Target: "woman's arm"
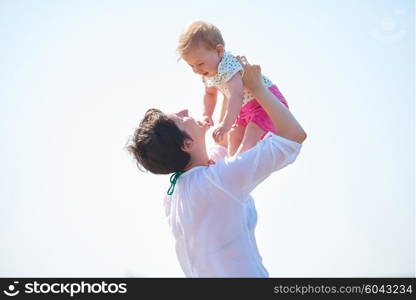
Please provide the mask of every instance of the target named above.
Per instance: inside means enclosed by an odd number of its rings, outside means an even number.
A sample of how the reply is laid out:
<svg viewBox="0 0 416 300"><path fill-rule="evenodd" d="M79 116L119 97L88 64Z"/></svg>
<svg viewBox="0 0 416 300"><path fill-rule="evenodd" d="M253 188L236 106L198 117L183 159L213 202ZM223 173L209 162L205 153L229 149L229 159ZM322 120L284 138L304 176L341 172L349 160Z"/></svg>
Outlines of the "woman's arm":
<svg viewBox="0 0 416 300"><path fill-rule="evenodd" d="M243 79L245 85L253 94L268 113L276 127L279 127L279 136L271 133L265 138L258 142L256 146L243 153L238 153L237 155L219 161L208 169L212 183L231 197L237 200L245 200L250 192L259 184L274 172L287 166L295 161L302 147L301 143L305 140L306 134L302 128L289 111L263 86L260 67L242 63L245 68L245 73Z"/></svg>
<svg viewBox="0 0 416 300"><path fill-rule="evenodd" d="M285 167L295 161L301 149L302 145L294 141L269 133L264 139L259 141L256 146L243 153L238 153L237 155L223 159L217 160L215 165L211 165L207 170L208 177L213 184L231 197L239 200L244 201L252 190L272 173Z"/></svg>
<svg viewBox="0 0 416 300"><path fill-rule="evenodd" d="M262 84L261 69L259 65L251 65L246 61L244 57L236 57L244 67L244 72L243 79L244 85L255 97L271 118L275 127L279 129L278 135L285 138L296 142L301 143L305 140L307 135L301 126L297 121L292 114L280 101L276 101L276 97Z"/></svg>

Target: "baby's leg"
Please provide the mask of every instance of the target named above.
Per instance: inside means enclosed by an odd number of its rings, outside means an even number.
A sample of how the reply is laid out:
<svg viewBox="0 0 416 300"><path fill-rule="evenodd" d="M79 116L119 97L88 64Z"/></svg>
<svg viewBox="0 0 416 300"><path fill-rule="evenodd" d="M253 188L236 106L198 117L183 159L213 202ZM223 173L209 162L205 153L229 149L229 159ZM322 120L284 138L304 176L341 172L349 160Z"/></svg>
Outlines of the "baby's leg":
<svg viewBox="0 0 416 300"><path fill-rule="evenodd" d="M239 147L244 135L245 130L245 126L241 125L234 125L228 133L228 156L230 157L234 155Z"/></svg>
<svg viewBox="0 0 416 300"><path fill-rule="evenodd" d="M237 153L242 153L246 151L255 146L265 132L256 124L252 122L249 122L245 130L244 136L238 149Z"/></svg>

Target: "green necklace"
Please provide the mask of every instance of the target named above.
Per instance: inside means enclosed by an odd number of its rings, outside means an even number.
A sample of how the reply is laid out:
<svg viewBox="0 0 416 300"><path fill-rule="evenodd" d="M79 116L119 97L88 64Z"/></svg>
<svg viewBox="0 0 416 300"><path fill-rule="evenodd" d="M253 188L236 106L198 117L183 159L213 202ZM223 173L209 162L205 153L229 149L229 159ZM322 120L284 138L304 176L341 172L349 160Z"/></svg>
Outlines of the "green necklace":
<svg viewBox="0 0 416 300"><path fill-rule="evenodd" d="M168 195L172 195L174 191L175 186L178 179L184 172L182 171L178 171L180 172L175 172L170 178L171 185L168 190L167 193Z"/></svg>

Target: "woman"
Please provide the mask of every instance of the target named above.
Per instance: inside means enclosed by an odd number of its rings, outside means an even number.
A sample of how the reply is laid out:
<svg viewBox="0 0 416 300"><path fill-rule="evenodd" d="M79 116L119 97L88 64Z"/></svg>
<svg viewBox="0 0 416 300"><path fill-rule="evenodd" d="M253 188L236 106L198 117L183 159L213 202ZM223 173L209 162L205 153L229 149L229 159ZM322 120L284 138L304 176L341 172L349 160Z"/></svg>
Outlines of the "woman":
<svg viewBox="0 0 416 300"><path fill-rule="evenodd" d="M243 57L240 61L244 67L243 83L252 93L270 116L276 128L279 128L279 136L269 132L264 139L248 151L229 158L213 160L208 156L205 143L205 136L208 126L189 116L186 110L177 113L165 114L155 109L148 110L133 137L133 142L128 149L136 158L138 165L156 174L167 174L175 172L171 178L171 187L165 200L166 215L176 241L176 251L181 267L187 277L268 277L268 273L262 264L262 260L257 248L254 232L257 216L253 200L250 193L256 186L273 172L281 169L295 160L306 137L306 133L286 107L281 104L262 84L260 67L255 65L251 66Z"/></svg>

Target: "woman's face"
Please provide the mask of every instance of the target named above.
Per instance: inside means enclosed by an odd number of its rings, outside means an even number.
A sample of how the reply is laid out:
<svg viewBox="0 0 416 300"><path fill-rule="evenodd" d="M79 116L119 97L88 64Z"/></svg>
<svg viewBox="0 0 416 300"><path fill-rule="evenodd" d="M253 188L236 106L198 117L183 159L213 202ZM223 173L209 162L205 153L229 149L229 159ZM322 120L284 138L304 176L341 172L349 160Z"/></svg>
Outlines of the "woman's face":
<svg viewBox="0 0 416 300"><path fill-rule="evenodd" d="M196 120L188 115L188 110L186 109L176 113L168 113L167 116L174 121L179 128L184 131L193 139L194 143L205 142L205 135L208 129L209 129L209 125L208 125Z"/></svg>

